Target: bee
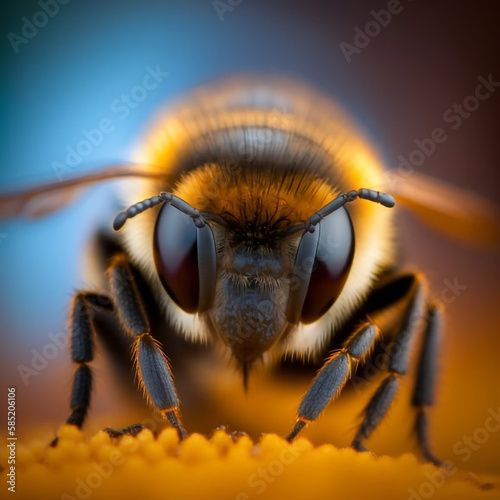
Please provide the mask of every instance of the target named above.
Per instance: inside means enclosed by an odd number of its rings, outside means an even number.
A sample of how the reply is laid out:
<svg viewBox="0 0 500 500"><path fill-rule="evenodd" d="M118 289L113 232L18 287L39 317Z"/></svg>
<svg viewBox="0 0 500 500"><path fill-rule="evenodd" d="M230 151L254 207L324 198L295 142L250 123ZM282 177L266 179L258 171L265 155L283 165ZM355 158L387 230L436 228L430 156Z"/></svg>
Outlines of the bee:
<svg viewBox="0 0 500 500"><path fill-rule="evenodd" d="M415 432L425 460L439 464L430 444L427 429L428 408L433 404L442 312L439 303L429 301L423 275L399 269L394 225L395 205L411 210L434 228L462 238L490 239L492 225L489 207L474 196L413 172L408 178L386 168L369 139L363 135L337 103L302 84L280 79L238 78L203 87L160 116L144 142L135 163L111 166L98 172L0 197L1 214L15 217L28 211L46 214L63 208L76 190L106 180L121 180L116 189L123 209L114 219L115 247L105 274L109 286L106 293L81 290L74 295L70 309L71 356L76 368L67 423L82 428L90 405L95 337L108 335L95 324L93 311L100 308L116 316L122 332L133 342L133 360L140 385L149 403L184 439L187 435L180 417L180 405L170 365L147 312L154 308L167 323L173 335L181 335L187 342L202 343L228 356L240 370L245 388L250 374L261 365L275 365L285 357L295 363L322 358L322 365L298 407L296 422L287 437L290 442L338 396L357 368L365 364L382 340L390 346L385 361L385 377L367 405L351 446L360 451L386 414L408 369L408 360L417 337L422 339L412 403L415 415ZM138 432L139 425L108 431L113 436Z"/></svg>

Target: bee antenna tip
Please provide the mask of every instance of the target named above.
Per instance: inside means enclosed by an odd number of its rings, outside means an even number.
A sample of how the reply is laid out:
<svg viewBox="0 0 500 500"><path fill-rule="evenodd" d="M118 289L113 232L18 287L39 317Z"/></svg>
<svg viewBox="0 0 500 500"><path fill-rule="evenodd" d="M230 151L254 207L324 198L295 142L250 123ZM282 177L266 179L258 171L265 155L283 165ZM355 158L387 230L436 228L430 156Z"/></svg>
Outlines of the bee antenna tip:
<svg viewBox="0 0 500 500"><path fill-rule="evenodd" d="M113 229L116 231L120 230L124 225L128 217L127 216L126 212L120 212L116 217L113 223Z"/></svg>

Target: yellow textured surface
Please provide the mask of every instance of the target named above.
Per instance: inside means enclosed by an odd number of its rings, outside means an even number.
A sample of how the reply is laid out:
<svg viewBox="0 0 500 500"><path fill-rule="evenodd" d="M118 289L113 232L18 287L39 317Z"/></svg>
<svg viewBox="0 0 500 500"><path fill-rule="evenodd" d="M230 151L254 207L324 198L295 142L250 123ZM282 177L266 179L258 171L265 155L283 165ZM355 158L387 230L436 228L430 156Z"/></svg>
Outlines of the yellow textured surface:
<svg viewBox="0 0 500 500"><path fill-rule="evenodd" d="M413 454L406 454L397 458L375 457L370 453L358 453L348 448L338 449L330 445L315 447L305 438L299 438L291 445L277 435L267 434L256 444L246 435L235 440L223 431L216 431L210 439L194 433L180 445L175 431L169 428L162 431L156 439L149 430L143 431L136 437L126 436L120 439L113 439L101 431L90 437L71 426L63 426L59 431L60 441L56 448L51 448L41 441L33 441L27 445L19 445L17 451L17 492L12 498L32 499L62 499L66 500L91 498L198 499L202 498L227 499L335 498L344 500L372 498L399 499L415 499L426 498L463 500L500 498L500 477L482 474L476 476L452 470L446 472L428 464L421 464ZM6 498L9 493L4 486L1 496ZM6 453L4 452L2 467L6 467Z"/></svg>

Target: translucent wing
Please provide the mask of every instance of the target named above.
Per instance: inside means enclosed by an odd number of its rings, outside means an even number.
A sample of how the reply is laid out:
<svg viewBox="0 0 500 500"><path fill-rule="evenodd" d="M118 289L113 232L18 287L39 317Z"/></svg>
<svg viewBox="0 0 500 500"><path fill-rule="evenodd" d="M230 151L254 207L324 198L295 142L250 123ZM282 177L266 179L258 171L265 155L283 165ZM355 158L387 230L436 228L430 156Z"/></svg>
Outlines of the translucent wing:
<svg viewBox="0 0 500 500"><path fill-rule="evenodd" d="M5 218L23 215L35 218L44 216L60 209L72 202L87 188L94 184L115 179L130 177L137 177L159 179L165 176L165 172L160 172L149 166L138 164L128 164L124 165L113 165L101 170L59 182L38 186L22 191L4 194L0 194L0 218Z"/></svg>
<svg viewBox="0 0 500 500"><path fill-rule="evenodd" d="M429 226L439 231L459 239L478 244L490 246L497 244L500 240L499 210L497 206L468 191L455 187L421 174L413 173L407 178L394 183L391 193L396 199L400 206L404 206Z"/></svg>

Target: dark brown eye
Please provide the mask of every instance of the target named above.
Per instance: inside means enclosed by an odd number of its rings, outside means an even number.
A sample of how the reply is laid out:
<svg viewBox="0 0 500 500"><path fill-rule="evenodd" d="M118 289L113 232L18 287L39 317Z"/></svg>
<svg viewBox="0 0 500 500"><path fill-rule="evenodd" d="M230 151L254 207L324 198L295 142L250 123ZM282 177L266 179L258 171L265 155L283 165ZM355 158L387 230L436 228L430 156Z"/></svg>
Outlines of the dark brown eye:
<svg viewBox="0 0 500 500"><path fill-rule="evenodd" d="M339 296L346 282L352 264L355 243L353 226L349 215L346 209L342 207L322 220L319 226L319 239L310 279L302 310L301 319L303 323L311 323L319 319L331 306Z"/></svg>
<svg viewBox="0 0 500 500"><path fill-rule="evenodd" d="M154 234L154 259L158 274L164 287L172 299L186 312L195 313L198 308L200 283L199 276L197 240L197 229L191 218L170 205L165 204L161 209L157 219Z"/></svg>

